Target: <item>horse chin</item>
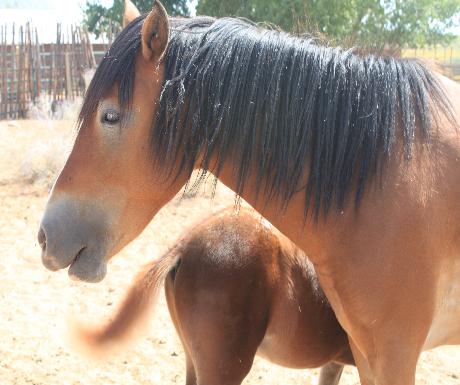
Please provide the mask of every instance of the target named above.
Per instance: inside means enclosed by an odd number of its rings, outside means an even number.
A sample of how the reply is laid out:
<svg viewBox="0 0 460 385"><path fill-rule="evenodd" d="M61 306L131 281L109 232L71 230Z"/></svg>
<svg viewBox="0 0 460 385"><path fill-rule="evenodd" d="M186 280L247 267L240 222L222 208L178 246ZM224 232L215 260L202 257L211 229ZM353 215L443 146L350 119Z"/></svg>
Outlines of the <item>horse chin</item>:
<svg viewBox="0 0 460 385"><path fill-rule="evenodd" d="M70 265L68 270L68 274L71 279L75 281L80 281L90 283L97 283L103 280L107 272L107 264L103 256L98 253L91 252L88 248L84 248L79 253L75 259Z"/></svg>

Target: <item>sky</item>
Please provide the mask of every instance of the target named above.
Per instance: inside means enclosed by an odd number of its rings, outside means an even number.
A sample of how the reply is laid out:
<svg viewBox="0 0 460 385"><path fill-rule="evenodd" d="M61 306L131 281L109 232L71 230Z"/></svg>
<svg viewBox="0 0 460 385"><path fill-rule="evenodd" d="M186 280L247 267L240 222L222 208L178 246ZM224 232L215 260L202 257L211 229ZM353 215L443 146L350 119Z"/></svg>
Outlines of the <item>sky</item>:
<svg viewBox="0 0 460 385"><path fill-rule="evenodd" d="M63 26L80 23L83 17L82 9L87 0L0 0L0 25L7 25L11 26L12 22L18 25L23 25L30 21L37 28L40 42L44 43L53 42L55 38L57 22L61 22ZM100 3L105 6L111 6L114 0L100 0ZM193 12L196 5L197 0L190 0Z"/></svg>
<svg viewBox="0 0 460 385"><path fill-rule="evenodd" d="M61 22L64 26L81 22L83 15L82 8L87 0L0 0L0 25L8 24L9 26L13 21L19 25L23 25L30 20L38 30L40 41L43 43L54 41L56 29L56 23ZM105 6L110 6L114 0L99 0ZM190 0L193 12L198 0ZM460 26L451 31L460 35Z"/></svg>

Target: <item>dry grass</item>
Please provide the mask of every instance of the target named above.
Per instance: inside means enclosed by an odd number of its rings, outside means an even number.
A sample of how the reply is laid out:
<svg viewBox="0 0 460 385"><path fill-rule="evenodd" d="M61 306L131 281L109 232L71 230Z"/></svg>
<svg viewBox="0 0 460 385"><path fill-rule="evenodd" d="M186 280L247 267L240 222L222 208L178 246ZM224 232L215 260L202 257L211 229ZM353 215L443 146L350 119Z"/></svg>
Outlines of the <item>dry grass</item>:
<svg viewBox="0 0 460 385"><path fill-rule="evenodd" d="M233 202L233 194L220 185L214 201L200 195L193 199L175 200L165 207L137 240L119 254L110 265L107 279L99 285L80 284L70 281L65 272L52 273L41 267L39 249L35 240L37 226L47 198L47 185L61 165L71 144L74 133L71 122L45 121L22 121L16 124L0 123L0 228L2 241L0 247L0 385L96 385L172 384L185 382L184 355L173 327L163 297L157 307L148 333L131 347L102 363L95 362L79 355L68 342L67 332L68 321L78 318L91 322L95 322L112 313L139 267L165 250L186 226ZM460 385L460 347L446 347L424 354L418 369L417 385L437 384L446 385ZM318 372L314 370L290 370L274 366L258 358L251 373L245 381L245 385L314 384ZM355 368L347 368L341 385L359 384Z"/></svg>
<svg viewBox="0 0 460 385"><path fill-rule="evenodd" d="M37 184L41 186L50 187L64 164L73 142L74 134L71 122L67 121L64 125L65 129L62 129L63 125L62 121L48 120L31 120L29 121L16 121L8 123L2 123L2 140L4 140L4 147L2 155L4 166L0 172L7 174L8 178L30 184ZM29 134L33 132L33 137Z"/></svg>

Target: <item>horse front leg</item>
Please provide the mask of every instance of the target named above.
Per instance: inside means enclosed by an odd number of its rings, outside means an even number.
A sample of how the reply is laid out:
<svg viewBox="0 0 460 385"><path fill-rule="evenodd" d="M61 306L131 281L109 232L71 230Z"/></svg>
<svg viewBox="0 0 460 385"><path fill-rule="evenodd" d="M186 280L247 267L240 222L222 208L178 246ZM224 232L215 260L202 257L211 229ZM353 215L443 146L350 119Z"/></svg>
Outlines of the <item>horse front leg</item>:
<svg viewBox="0 0 460 385"><path fill-rule="evenodd" d="M362 354L353 342L349 336L349 340L350 346L352 351L359 374L361 385L375 385L374 376L367 360Z"/></svg>
<svg viewBox="0 0 460 385"><path fill-rule="evenodd" d="M318 264L316 268L321 284L336 314L339 321L350 337L354 357L359 371L362 384L369 385L414 385L416 365L430 328L436 306L437 269L433 265L433 258L429 256L406 257L400 256L393 258L386 253L371 257L357 254L329 260L329 264Z"/></svg>
<svg viewBox="0 0 460 385"><path fill-rule="evenodd" d="M197 378L195 368L190 356L187 351L186 354L186 385L197 385Z"/></svg>
<svg viewBox="0 0 460 385"><path fill-rule="evenodd" d="M416 366L421 350L417 345L413 345L403 339L404 337L395 332L395 338L389 338L382 335L374 336L374 345L370 347L371 344L367 344L367 349L363 352L352 343L352 349L356 362L359 373L361 385L415 385L415 380ZM371 348L375 353L370 354ZM388 332L388 329L383 329L384 332Z"/></svg>

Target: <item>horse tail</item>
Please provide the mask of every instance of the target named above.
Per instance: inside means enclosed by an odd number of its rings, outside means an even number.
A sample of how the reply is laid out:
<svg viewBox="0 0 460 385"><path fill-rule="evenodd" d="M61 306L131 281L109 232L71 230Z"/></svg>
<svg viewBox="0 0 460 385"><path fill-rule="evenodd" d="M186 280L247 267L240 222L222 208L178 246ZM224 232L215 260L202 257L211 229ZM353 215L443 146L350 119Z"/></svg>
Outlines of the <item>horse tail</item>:
<svg viewBox="0 0 460 385"><path fill-rule="evenodd" d="M138 273L116 313L114 317L108 322L98 327L83 327L80 325L74 326L73 340L72 342L83 351L93 356L100 356L110 351L115 350L125 343L133 339L134 333L138 334L143 330L147 323L155 299L158 297L159 291L168 273L175 264L180 252L180 243L167 252L160 258L148 264Z"/></svg>

